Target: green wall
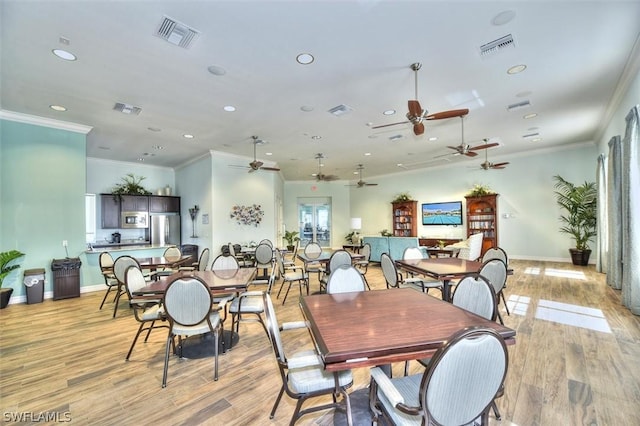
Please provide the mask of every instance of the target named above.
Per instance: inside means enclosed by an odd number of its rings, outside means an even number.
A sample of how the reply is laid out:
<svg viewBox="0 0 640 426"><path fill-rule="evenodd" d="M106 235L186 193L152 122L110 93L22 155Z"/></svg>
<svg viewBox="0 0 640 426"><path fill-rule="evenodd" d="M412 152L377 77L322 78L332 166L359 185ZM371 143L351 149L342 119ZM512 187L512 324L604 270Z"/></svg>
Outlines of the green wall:
<svg viewBox="0 0 640 426"><path fill-rule="evenodd" d="M50 267L52 259L67 256L61 241L67 240L69 257L78 257L85 249L85 222L86 134L19 122L0 119L0 251L16 249L26 254L21 263L22 267L7 278L4 285L15 288L12 299L26 294L22 279L24 269L46 268L45 292L52 291L52 277Z"/></svg>

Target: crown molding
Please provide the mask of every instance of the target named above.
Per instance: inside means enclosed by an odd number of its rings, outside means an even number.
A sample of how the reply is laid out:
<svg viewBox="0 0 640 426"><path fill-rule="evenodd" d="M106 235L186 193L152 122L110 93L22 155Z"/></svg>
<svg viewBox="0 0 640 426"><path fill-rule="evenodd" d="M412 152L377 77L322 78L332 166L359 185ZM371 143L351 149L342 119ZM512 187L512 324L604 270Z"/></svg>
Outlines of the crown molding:
<svg viewBox="0 0 640 426"><path fill-rule="evenodd" d="M14 112L0 109L0 119L1 119L39 126L69 131L77 133L88 134L92 129L92 127L75 123L58 120L37 116Z"/></svg>

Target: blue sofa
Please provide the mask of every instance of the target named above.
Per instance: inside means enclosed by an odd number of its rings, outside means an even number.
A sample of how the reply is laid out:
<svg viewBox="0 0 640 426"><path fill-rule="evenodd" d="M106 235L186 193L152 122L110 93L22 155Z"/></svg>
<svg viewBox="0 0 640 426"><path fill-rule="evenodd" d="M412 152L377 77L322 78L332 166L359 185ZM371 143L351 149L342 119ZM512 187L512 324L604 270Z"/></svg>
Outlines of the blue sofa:
<svg viewBox="0 0 640 426"><path fill-rule="evenodd" d="M380 262L381 253L389 253L389 254L393 260L400 260L406 247L419 247L418 238L416 237L381 237L363 237L363 243L369 243L371 247L371 254L370 261Z"/></svg>

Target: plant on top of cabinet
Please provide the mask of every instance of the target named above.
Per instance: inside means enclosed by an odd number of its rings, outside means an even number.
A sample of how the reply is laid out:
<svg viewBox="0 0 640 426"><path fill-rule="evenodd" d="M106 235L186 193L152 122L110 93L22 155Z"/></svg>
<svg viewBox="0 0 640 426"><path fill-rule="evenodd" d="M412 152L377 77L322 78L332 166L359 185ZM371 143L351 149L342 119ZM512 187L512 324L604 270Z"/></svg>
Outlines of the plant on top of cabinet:
<svg viewBox="0 0 640 426"><path fill-rule="evenodd" d="M144 188L140 183L147 177L140 176L136 176L132 173L130 173L121 178L122 183L116 184L113 188L111 192L115 195L148 195L153 194Z"/></svg>
<svg viewBox="0 0 640 426"><path fill-rule="evenodd" d="M396 196L396 197L392 202L392 203L396 203L410 201L414 201L408 193L400 193L400 194Z"/></svg>
<svg viewBox="0 0 640 426"><path fill-rule="evenodd" d="M472 189L468 192L466 196L469 197L478 197L495 194L495 193L488 185L476 184L475 184Z"/></svg>

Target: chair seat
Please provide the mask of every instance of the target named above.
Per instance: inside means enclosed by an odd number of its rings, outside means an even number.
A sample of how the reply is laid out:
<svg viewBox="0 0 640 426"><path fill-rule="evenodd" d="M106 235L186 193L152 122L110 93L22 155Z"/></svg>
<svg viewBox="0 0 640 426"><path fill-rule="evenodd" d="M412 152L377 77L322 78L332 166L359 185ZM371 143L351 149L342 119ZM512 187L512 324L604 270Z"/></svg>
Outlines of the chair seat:
<svg viewBox="0 0 640 426"><path fill-rule="evenodd" d="M264 305L263 301L262 292L256 292L255 291L256 295L251 295L242 298L242 302L240 305L239 298L234 298L229 306L229 312L234 313L238 313L241 306L241 313L262 313L264 310Z"/></svg>
<svg viewBox="0 0 640 426"><path fill-rule="evenodd" d="M335 384L334 374L316 366L311 366L307 367L299 368L289 370L288 375L289 386L294 392L301 393L305 393L334 388ZM340 386L346 386L353 381L351 370L342 371L338 374ZM306 356L318 355L313 351L305 351L294 354L293 359Z"/></svg>
<svg viewBox="0 0 640 426"><path fill-rule="evenodd" d="M285 273L284 277L285 281L291 281L302 280L307 279L307 274L300 271L293 271Z"/></svg>
<svg viewBox="0 0 640 426"><path fill-rule="evenodd" d="M174 335L189 336L193 335L204 334L210 331L207 323L205 321L193 326L184 326L180 324L175 323L172 330ZM220 321L220 315L216 312L212 312L209 317L212 327L215 328L219 325Z"/></svg>

